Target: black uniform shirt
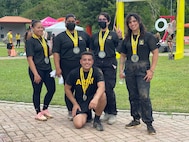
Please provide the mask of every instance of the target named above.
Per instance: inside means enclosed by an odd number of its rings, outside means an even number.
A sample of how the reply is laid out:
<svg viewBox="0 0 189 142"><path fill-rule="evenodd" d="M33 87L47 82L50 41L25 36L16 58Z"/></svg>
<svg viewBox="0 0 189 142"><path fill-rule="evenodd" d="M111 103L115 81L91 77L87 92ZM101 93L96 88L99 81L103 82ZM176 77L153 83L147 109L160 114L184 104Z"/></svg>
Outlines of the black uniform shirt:
<svg viewBox="0 0 189 142"><path fill-rule="evenodd" d="M45 70L49 70L51 67L50 61L49 59L49 64L46 64L44 60L45 58L44 51L42 46L39 40L37 39L35 39L32 37L26 41L26 54L27 58L29 56L33 56L33 60L35 65L37 69ZM48 48L47 51L49 51L49 49L48 44L47 47ZM49 52L48 53L48 59L49 57Z"/></svg>
<svg viewBox="0 0 189 142"><path fill-rule="evenodd" d="M158 48L156 44L157 43L155 37L150 33L146 32L144 35L139 37L137 47L137 55L139 56L139 60L142 61L149 61L149 56L150 52L156 49L157 48ZM127 60L131 60L131 57L133 53L132 52L131 40L130 37L128 39L124 39L124 41L122 43L121 47L120 52L126 54Z"/></svg>
<svg viewBox="0 0 189 142"><path fill-rule="evenodd" d="M104 58L108 57L106 58L111 57L115 57L116 55L116 53L115 52L119 42L119 39L116 33L111 31L110 31L105 41L104 50L106 54L106 57ZM90 49L93 51L95 56L98 57L98 54L100 50L99 39L99 33L97 33L92 36L92 37ZM102 32L102 36L104 36L104 33L106 32Z"/></svg>
<svg viewBox="0 0 189 142"><path fill-rule="evenodd" d="M71 71L68 76L66 80L66 83L74 88L75 92L75 96L76 100L80 106L82 110L86 112L88 109L88 105L92 99L94 95L95 94L98 87L97 88L97 83L101 81L104 81L103 73L102 72L99 68L95 67L93 67L93 71L91 80L88 88L87 89L86 93L87 97L87 99L85 102L83 99L83 94L84 94L82 89L80 75L80 68L77 68ZM84 76L86 80L88 73L88 72L84 72Z"/></svg>
<svg viewBox="0 0 189 142"><path fill-rule="evenodd" d="M88 34L82 31L78 31L78 46L80 49L80 53L78 54L73 53L73 50L74 46L73 42L70 37L66 34L66 31L63 32L57 35L54 39L53 43L53 47L52 52L55 53L59 53L60 55L60 59L73 60L80 60L80 56L83 51L86 51L86 48L89 48L90 42L90 38Z"/></svg>

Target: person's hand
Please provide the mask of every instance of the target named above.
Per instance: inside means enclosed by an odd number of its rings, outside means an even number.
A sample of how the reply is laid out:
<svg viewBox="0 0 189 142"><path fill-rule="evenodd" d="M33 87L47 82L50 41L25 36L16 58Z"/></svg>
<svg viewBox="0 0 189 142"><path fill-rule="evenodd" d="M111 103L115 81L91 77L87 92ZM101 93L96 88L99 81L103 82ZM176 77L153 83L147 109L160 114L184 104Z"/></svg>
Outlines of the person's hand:
<svg viewBox="0 0 189 142"><path fill-rule="evenodd" d="M98 99L94 97L90 102L89 105L89 109L96 109L96 108L98 104Z"/></svg>
<svg viewBox="0 0 189 142"><path fill-rule="evenodd" d="M35 74L37 75L34 75L34 82L38 84L40 83L41 79L40 75L39 74Z"/></svg>
<svg viewBox="0 0 189 142"><path fill-rule="evenodd" d="M120 79L125 78L125 75L123 71L120 71L120 75L119 73Z"/></svg>
<svg viewBox="0 0 189 142"><path fill-rule="evenodd" d="M80 104L75 104L74 106L73 104L72 112L72 116L75 117L76 115L77 110L81 111L81 109L79 105Z"/></svg>
<svg viewBox="0 0 189 142"><path fill-rule="evenodd" d="M120 40L121 38L122 40L122 32L118 26L118 29L115 25L114 28Z"/></svg>
<svg viewBox="0 0 189 142"><path fill-rule="evenodd" d="M146 71L147 73L145 77L143 78L147 81L145 82L150 82L152 80L154 72L153 71L149 69L149 70Z"/></svg>
<svg viewBox="0 0 189 142"><path fill-rule="evenodd" d="M59 67L59 69L56 69L56 76L60 77L62 75L62 71Z"/></svg>

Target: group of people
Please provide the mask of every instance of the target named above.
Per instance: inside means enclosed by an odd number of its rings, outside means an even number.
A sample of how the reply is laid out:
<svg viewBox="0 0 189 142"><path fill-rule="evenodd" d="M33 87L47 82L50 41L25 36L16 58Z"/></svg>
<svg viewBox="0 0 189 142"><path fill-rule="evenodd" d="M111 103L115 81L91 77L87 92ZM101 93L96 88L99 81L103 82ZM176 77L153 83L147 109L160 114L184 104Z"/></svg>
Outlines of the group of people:
<svg viewBox="0 0 189 142"><path fill-rule="evenodd" d="M72 14L66 15L65 22L67 30L54 37L52 50L48 45L43 36L43 27L40 21L33 21L31 26L32 36L26 42L26 53L29 66L28 70L33 88L33 99L34 107L36 111L36 115L35 119L43 121L53 117L48 111L48 107L52 99L56 89L54 79L50 75L52 68L49 56L53 55L56 72L57 77L63 76L64 81L65 101L68 111L68 118L73 121L75 128L82 128L86 122L93 120L93 127L100 131L104 130L101 120L106 121L110 126L116 122L117 109L116 102L116 96L114 90L116 83L117 62L116 57L116 51L120 52L120 78L125 78L127 87L129 94L129 98L131 109L131 115L134 119L124 127L129 128L140 126L140 118L145 123L146 123L149 134L155 134L156 132L152 124L153 120L152 113L152 107L149 94L150 86L150 82L153 77L158 58L158 49L156 45L156 40L154 36L146 31L138 14L129 14L126 18L126 23L128 30L124 39L122 39L122 32L116 28L116 32L110 31L108 27L111 20L108 13L103 12L98 15L99 32L94 34L90 37L86 32L75 30L76 22L76 17ZM42 111L40 107L40 95L43 83L44 83L47 89L47 92L45 96ZM152 51L152 63L150 63L149 56ZM92 115L92 111L94 111L95 115L93 119ZM100 118L103 112L104 112L103 118Z"/></svg>

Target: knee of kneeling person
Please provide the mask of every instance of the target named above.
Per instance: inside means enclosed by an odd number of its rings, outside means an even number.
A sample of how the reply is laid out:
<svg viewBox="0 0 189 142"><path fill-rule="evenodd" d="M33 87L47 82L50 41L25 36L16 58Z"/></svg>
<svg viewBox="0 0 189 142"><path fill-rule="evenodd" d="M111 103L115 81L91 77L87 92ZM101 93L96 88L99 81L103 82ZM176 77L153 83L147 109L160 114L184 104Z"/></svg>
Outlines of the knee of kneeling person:
<svg viewBox="0 0 189 142"><path fill-rule="evenodd" d="M74 123L74 127L77 129L81 129L82 128L84 124L80 121L77 121L77 120L72 123Z"/></svg>
<svg viewBox="0 0 189 142"><path fill-rule="evenodd" d="M75 126L74 127L77 129L80 129L84 126L80 123L81 124L78 123L73 125Z"/></svg>
<svg viewBox="0 0 189 142"><path fill-rule="evenodd" d="M73 119L73 123L75 127L75 128L79 129L83 127L84 126L86 122L87 116L86 114L82 115L84 114L80 114L76 115Z"/></svg>

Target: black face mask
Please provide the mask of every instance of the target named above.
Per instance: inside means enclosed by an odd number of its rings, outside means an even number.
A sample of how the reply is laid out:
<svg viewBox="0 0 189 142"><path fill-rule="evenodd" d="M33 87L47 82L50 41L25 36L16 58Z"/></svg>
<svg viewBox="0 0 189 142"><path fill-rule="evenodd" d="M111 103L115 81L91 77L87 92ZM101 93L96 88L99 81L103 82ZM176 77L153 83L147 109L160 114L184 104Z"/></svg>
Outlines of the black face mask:
<svg viewBox="0 0 189 142"><path fill-rule="evenodd" d="M100 28L105 29L106 27L106 22L102 21L99 21L98 23L100 27Z"/></svg>
<svg viewBox="0 0 189 142"><path fill-rule="evenodd" d="M71 31L73 31L75 28L75 23L67 23L66 26L67 29Z"/></svg>

